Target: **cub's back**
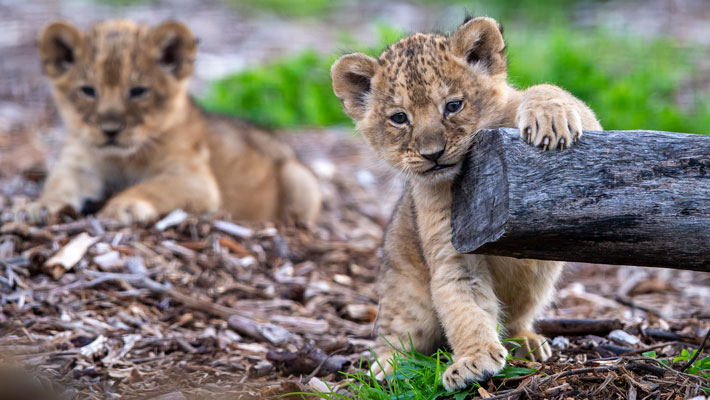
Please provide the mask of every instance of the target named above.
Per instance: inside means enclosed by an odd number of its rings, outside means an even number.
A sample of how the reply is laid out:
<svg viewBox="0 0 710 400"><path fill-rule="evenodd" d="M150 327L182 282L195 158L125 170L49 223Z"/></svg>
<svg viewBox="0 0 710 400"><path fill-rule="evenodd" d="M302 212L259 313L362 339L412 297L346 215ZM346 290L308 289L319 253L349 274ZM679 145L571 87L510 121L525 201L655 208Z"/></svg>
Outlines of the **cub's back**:
<svg viewBox="0 0 710 400"><path fill-rule="evenodd" d="M279 172L280 166L285 162L294 158L293 153L289 147L267 133L245 122L223 116L204 113L207 124L210 153L210 164L221 191L223 208L235 215L246 216L253 220L272 220L280 218L279 211L282 197Z"/></svg>

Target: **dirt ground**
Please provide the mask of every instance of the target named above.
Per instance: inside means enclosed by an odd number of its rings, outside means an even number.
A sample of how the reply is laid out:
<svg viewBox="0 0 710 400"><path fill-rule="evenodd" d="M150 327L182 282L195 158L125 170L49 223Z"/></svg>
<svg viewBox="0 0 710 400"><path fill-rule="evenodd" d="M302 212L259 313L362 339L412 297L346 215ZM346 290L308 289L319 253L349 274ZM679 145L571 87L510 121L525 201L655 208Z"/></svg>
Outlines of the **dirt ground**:
<svg viewBox="0 0 710 400"><path fill-rule="evenodd" d="M0 359L33 372L26 381L0 368L0 387L20 386L23 398L32 398L28 386L51 386L53 392L80 398L223 398L238 399L269 398L310 388L313 377L332 383L341 379L339 372L355 368L373 343L377 301L374 290L382 233L403 183L372 155L361 138L346 130L319 130L277 133L289 141L320 178L325 200L325 211L314 229L291 226L245 226L222 215L199 216L171 215L158 225L125 228L108 221L67 216L57 225L38 227L9 221L10 206L36 197L63 135L36 57L34 43L39 26L58 16L82 15L85 23L117 14L111 6L87 6L81 2L28 2L21 5L3 0L0 4L0 55L0 254ZM570 264L560 283L558 297L543 318L589 318L610 320L574 334L549 321L539 324L555 348L553 359L538 367L543 374L502 383L506 398L622 398L683 399L701 395L698 380L639 356L651 348L661 356L673 356L699 345L710 326L710 274L649 268ZM310 46L325 50L334 48L335 27L327 23L298 24L263 14L258 18L280 27L271 31L234 8L215 2L152 2L121 9L120 15L150 22L188 12L203 42L194 90L198 94L206 81L230 69L265 61L286 51L275 37L286 34L293 38L291 51ZM435 18L415 9L402 14L402 25L425 26ZM51 258L74 250L78 257L63 268ZM353 30L365 25L365 17L351 18L340 25ZM390 12L396 6L372 6L372 13ZM0 399L11 398L9 388Z"/></svg>

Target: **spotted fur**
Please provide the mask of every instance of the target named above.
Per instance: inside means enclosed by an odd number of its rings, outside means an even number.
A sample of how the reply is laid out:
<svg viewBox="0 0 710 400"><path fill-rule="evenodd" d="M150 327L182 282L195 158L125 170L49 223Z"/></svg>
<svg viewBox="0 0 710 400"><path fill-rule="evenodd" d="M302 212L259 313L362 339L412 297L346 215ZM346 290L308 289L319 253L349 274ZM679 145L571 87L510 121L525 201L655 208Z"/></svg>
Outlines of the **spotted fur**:
<svg viewBox="0 0 710 400"><path fill-rule="evenodd" d="M277 220L291 217L311 223L320 211L320 196L316 178L296 158L289 147L272 136L241 122L207 114L191 101L187 93L187 84L192 72L197 43L189 29L180 23L171 21L152 27L124 20L111 20L98 24L83 32L67 22L55 22L46 27L40 36L39 47L43 71L51 79L54 99L66 126L66 137L57 166L51 171L40 199L23 210L34 220L41 219L45 208L51 215L68 205L80 211L84 204L109 200L100 212L102 216L118 219L126 223L149 221L176 208L197 212L211 212L221 207L232 212L236 219L251 221Z"/></svg>
<svg viewBox="0 0 710 400"><path fill-rule="evenodd" d="M569 93L553 85L539 85L520 92L508 84L504 42L500 26L490 18L476 18L466 22L449 37L437 34L414 34L392 45L376 59L362 54L346 54L333 65L331 73L335 93L375 151L408 178L408 185L387 229L382 272L377 355L385 373L391 372L389 344L409 343L410 334L417 351L428 352L447 342L454 352L454 363L443 374L443 385L449 390L462 388L477 380L483 380L502 369L508 352L499 339L499 328L504 324L508 335L526 340L517 354L541 361L550 356L550 348L532 328L533 318L550 300L563 263L478 255L461 255L451 245L451 182L460 170L461 162L477 132L483 128L518 127L529 142L547 149L566 148L580 137L583 129L602 129L592 111Z"/></svg>

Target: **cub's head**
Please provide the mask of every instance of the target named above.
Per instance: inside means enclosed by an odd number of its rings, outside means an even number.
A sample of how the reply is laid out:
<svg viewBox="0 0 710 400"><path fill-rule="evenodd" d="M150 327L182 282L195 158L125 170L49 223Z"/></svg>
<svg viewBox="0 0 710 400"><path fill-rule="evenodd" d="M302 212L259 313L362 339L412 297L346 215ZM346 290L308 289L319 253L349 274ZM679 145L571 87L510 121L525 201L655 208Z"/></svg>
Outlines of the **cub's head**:
<svg viewBox="0 0 710 400"><path fill-rule="evenodd" d="M401 40L384 51L378 59L359 53L342 56L332 67L331 74L335 94L342 102L345 110L372 146L385 160L411 177L422 182L435 183L452 179L460 169L461 162L477 130L499 124L509 88L506 83L507 67L503 37L498 23L490 18L476 18L466 22L449 37L436 34L416 34Z"/></svg>
<svg viewBox="0 0 710 400"><path fill-rule="evenodd" d="M193 70L193 62L196 51L196 41L188 28L177 22L170 21L153 28L123 20L111 20L96 25L84 33L67 22L55 22L45 27L40 36L39 47L43 72L52 80L55 102L71 135L105 153L117 155L130 155L148 143L162 140L161 134L180 118L188 101L186 90L187 81Z"/></svg>

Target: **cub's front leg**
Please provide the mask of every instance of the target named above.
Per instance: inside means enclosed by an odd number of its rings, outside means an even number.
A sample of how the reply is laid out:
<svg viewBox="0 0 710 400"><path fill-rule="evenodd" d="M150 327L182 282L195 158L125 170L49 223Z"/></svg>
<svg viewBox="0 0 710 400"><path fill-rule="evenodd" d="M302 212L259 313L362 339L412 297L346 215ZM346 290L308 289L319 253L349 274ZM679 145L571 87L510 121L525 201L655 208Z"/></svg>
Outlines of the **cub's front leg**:
<svg viewBox="0 0 710 400"><path fill-rule="evenodd" d="M220 205L220 193L215 179L209 170L200 173L164 174L132 186L113 197L100 212L100 216L117 220L125 224L150 222L156 219L161 215L178 208L182 208L197 213L216 211Z"/></svg>
<svg viewBox="0 0 710 400"><path fill-rule="evenodd" d="M63 148L56 166L52 168L46 181L41 195L37 200L22 206L15 207L13 211L16 219L26 218L30 222L36 223L44 221L47 217L51 217L66 207L71 207L77 212L81 212L85 201L100 201L103 195L103 183L102 178L88 152L81 147L69 145Z"/></svg>
<svg viewBox="0 0 710 400"><path fill-rule="evenodd" d="M373 375L380 381L393 372L392 362L394 346L408 352L410 343L417 352L431 355L443 342L443 332L431 296L430 271L423 257L420 241L411 239L419 236L415 221L415 215L411 193L406 192L396 208L386 232L383 248L384 254L382 267L378 277L380 301L376 325L377 333L376 345L374 349L377 360L371 364Z"/></svg>
<svg viewBox="0 0 710 400"><path fill-rule="evenodd" d="M476 257L468 258L458 254L449 241L434 254L438 255L432 266L431 292L433 301L448 340L453 350L454 363L444 372L442 379L444 387L449 391L465 388L474 382L487 380L504 367L508 352L501 343L498 332L499 324L499 303L495 294L491 275L484 259Z"/></svg>
<svg viewBox="0 0 710 400"><path fill-rule="evenodd" d="M545 361L551 354L551 350L545 339L533 331L533 321L538 312L548 304L552 297L555 284L564 264L556 262L533 260L507 260L503 257L490 257L491 264L498 265L498 292L502 294L507 307L511 337L523 339L522 346L516 350L516 356L529 358L534 361ZM548 149L569 147L581 137L583 130L603 130L594 113L588 106L568 92L553 85L544 84L531 87L524 92L522 100L517 109L516 122L521 134L529 143ZM512 264L518 270L514 276L510 270L501 274L502 265ZM517 279L527 283L522 288L516 284Z"/></svg>
<svg viewBox="0 0 710 400"><path fill-rule="evenodd" d="M523 138L533 145L549 149L558 148L562 149L570 146L581 137L583 130L601 130L602 128L593 112L588 106L568 92L554 85L544 84L531 87L524 91L522 100L517 110L516 119L516 124Z"/></svg>

